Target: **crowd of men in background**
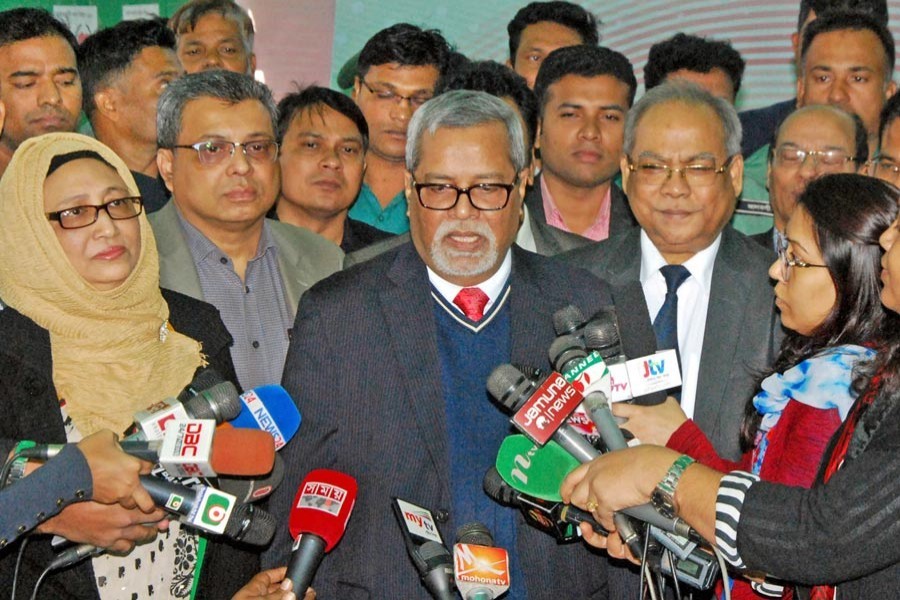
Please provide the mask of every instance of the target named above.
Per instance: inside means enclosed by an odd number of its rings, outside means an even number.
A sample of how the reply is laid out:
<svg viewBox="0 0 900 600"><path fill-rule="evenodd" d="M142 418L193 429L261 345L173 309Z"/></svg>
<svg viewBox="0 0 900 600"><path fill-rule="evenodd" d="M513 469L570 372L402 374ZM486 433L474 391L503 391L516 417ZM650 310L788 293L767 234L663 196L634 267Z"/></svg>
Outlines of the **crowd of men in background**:
<svg viewBox="0 0 900 600"><path fill-rule="evenodd" d="M275 100L265 85L255 81L254 27L246 11L231 0L189 0L168 20L124 21L78 42L64 25L42 9L15 9L0 13L0 97L7 115L0 141L0 174L22 141L51 131L75 131L83 111L95 137L121 156L138 182L160 252L161 285L216 305L234 341L232 354L242 388L282 382L300 403L305 429L290 448L285 492L272 498L272 512L283 519L300 478L320 461L357 470L361 507L340 552L324 562L317 585L329 597L347 597L354 584L401 598L419 585L413 569L404 570L366 539L399 540L387 501L400 495L435 509L442 526L458 525L491 512L481 493L480 479L508 428L505 418L484 401L484 380L497 363L545 361L551 313L569 303L589 311L633 297L652 322L674 286L662 268L680 264L677 347L682 371L681 405L725 456L737 459L742 407L760 371L771 364L782 335L768 274L797 198L811 180L828 172L861 172L896 184L900 170L900 103L892 77L896 57L885 0L802 0L792 43L796 57L796 98L739 114L734 109L746 63L728 41L678 33L652 47L643 73L647 91L636 115L637 78L626 55L601 45L596 18L576 3L533 1L508 22L509 57L505 64L464 58L439 32L401 22L376 33L353 59L351 94L314 85ZM609 587L609 597L626 597L633 573L616 567L597 583L600 555L538 541L516 545L518 522L499 514L487 518L511 553L514 587L536 598L543 582L567 580L548 597L591 597L584 586ZM279 532L267 562L283 565L290 541ZM457 295L477 284L485 296L473 313ZM339 359L342 384L333 389Z"/></svg>

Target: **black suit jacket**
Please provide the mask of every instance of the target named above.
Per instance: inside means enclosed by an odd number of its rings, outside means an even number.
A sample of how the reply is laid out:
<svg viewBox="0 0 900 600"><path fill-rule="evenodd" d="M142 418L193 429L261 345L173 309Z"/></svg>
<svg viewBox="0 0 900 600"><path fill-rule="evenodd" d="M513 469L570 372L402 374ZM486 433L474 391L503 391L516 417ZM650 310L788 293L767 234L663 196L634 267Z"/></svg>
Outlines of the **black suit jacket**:
<svg viewBox="0 0 900 600"><path fill-rule="evenodd" d="M27 439L42 443L66 443L66 437L52 376L51 350L49 333L29 319L11 308L4 308L0 313L0 332L4 341L0 353L0 449L5 457L18 440ZM176 330L201 342L209 363L228 380L237 381L230 355L231 338L220 319L218 311L210 305L168 290L162 290L170 309L170 321ZM247 582L259 569L259 553L239 549L223 543L214 542L208 545L201 573L200 596L206 598L228 598ZM39 598L98 599L98 595L90 559L72 568L50 574L41 585ZM28 543L19 576L19 590L31 590L38 575L56 554L50 549L50 536L42 536ZM19 547L18 543L5 548L0 555L0 589L9 590L12 584L15 560Z"/></svg>
<svg viewBox="0 0 900 600"><path fill-rule="evenodd" d="M740 112L739 117L742 127L741 151L745 159L750 157L756 150L770 143L775 131L787 116L796 109L797 101L796 98L773 104L769 106Z"/></svg>
<svg viewBox="0 0 900 600"><path fill-rule="evenodd" d="M528 215L537 253L546 256L551 256L594 243L594 241L576 234L559 229L548 224L544 211L541 187L541 175L535 178L534 185L529 188L524 199L525 204L528 208ZM627 198L622 190L615 183L611 184L610 234L614 235L623 230L635 227L637 223L632 214Z"/></svg>
<svg viewBox="0 0 900 600"><path fill-rule="evenodd" d="M720 455L736 460L740 459L739 437L744 405L756 392L758 375L773 361L782 338L780 323L775 310L772 286L767 274L772 258L764 249L729 226L723 230L721 243L714 265L693 419L710 439ZM560 258L573 265L588 269L615 287L639 283L641 262L640 229L636 228L608 240L568 253ZM645 304L639 309L649 318L649 312Z"/></svg>
<svg viewBox="0 0 900 600"><path fill-rule="evenodd" d="M322 467L338 469L357 478L360 492L343 541L322 562L313 584L322 600L375 598L396 599L430 598L406 552L399 527L390 507L394 495L434 511L444 539L453 541L457 524L453 522L449 457L433 300L425 266L410 243L355 267L342 271L312 287L302 299L287 358L283 385L298 403L303 419L303 431L282 451L287 468L284 484L272 495L272 513L286 516L298 485L309 470ZM610 300L607 286L584 271L564 267L514 247L511 280L511 357L497 357L497 363L509 362L548 367L547 349L554 337L551 315L566 304L576 304L588 316ZM605 559L580 543L560 546L550 537L526 525L519 516L517 548L531 600L606 598ZM290 545L287 528L280 528L264 562L273 566L287 563ZM497 411L498 407L485 401L484 411Z"/></svg>

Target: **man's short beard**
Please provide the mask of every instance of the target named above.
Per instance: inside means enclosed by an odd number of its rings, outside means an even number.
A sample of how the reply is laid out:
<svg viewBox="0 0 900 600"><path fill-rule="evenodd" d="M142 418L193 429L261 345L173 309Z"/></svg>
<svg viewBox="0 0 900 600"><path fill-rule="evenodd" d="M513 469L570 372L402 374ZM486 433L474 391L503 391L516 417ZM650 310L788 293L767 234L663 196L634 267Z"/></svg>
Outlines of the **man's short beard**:
<svg viewBox="0 0 900 600"><path fill-rule="evenodd" d="M431 257L436 269L441 273L457 277L468 277L480 275L489 271L498 262L498 252L496 235L484 221L452 220L445 220L439 226L434 236L430 249ZM451 232L470 232L480 235L488 241L488 247L479 253L461 252L447 247L440 242Z"/></svg>

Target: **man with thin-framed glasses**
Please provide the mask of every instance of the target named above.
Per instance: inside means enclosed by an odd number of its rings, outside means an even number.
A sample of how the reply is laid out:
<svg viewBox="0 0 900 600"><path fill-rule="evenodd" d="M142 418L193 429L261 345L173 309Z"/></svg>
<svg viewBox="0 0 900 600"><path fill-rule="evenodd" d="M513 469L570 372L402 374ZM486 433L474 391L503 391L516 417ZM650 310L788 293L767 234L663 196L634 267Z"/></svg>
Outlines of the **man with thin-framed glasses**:
<svg viewBox="0 0 900 600"><path fill-rule="evenodd" d="M163 209L149 216L160 254L160 285L216 305L234 341L231 351L240 385L245 389L279 383L290 330L301 294L311 285L340 268L343 254L335 245L307 230L264 218L279 192L280 172L275 131L275 105L268 87L244 75L218 69L189 75L169 85L160 99L157 124L159 172L173 196Z"/></svg>
<svg viewBox="0 0 900 600"><path fill-rule="evenodd" d="M433 96L436 83L446 66L449 54L449 45L439 32L404 23L399 23L378 32L363 47L358 60L352 95L368 123L370 140L366 158L366 171L362 188L349 213L349 217L390 233L401 234L409 230L406 199L404 193L404 158L409 121L416 110Z"/></svg>
<svg viewBox="0 0 900 600"><path fill-rule="evenodd" d="M868 155L867 133L861 118L838 107L828 105L814 105L798 109L786 118L778 128L769 149L767 183L773 216L773 227L764 232L750 237L775 253L782 243L785 228L800 195L805 189L809 182L825 174L858 172L866 166Z"/></svg>
<svg viewBox="0 0 900 600"><path fill-rule="evenodd" d="M630 298L631 310L641 311L654 329L658 350L673 349L678 353L683 385L670 391L665 408L615 405L612 412L629 420L622 426L638 433L653 423L658 411L682 411L709 439L719 454L736 461L742 454L739 442L744 403L756 388L757 374L769 366L780 341L780 325L776 315L768 272L772 255L729 225L742 184L743 160L740 151L740 124L733 105L688 82L668 82L650 90L631 108L626 119L622 160L623 187L640 227L619 233L602 242L561 255L571 264L584 266L612 285L615 299ZM610 598L628 597L639 585L637 570L610 566ZM689 436L690 422L674 433Z"/></svg>
<svg viewBox="0 0 900 600"><path fill-rule="evenodd" d="M285 366L283 385L304 410L304 433L285 448L285 483L273 494L270 506L274 515L289 512L296 487L309 469L325 464L353 473L365 495L349 522L340 548L316 572L315 589L323 599L356 597L422 599L430 597L406 551L389 506L394 496L430 510L443 539L452 539L460 525L474 521L489 522L495 545L510 553L509 597L539 600L606 598L606 560L581 548L568 547L523 522L517 511L492 501L481 489L485 471L496 462L498 448L509 431L508 416L490 403L484 385L494 367L504 363L547 365L547 347L554 338L552 313L571 303L589 315L611 301L607 286L583 270L571 268L514 246L522 208L530 156L520 116L503 100L483 92L454 89L426 103L412 118L406 161L405 191L409 204L411 241L324 281L304 295ZM283 566L291 552L288 528L280 528L264 563ZM337 356L350 357L340 363L338 386L333 367ZM366 541L381 540L376 553Z"/></svg>

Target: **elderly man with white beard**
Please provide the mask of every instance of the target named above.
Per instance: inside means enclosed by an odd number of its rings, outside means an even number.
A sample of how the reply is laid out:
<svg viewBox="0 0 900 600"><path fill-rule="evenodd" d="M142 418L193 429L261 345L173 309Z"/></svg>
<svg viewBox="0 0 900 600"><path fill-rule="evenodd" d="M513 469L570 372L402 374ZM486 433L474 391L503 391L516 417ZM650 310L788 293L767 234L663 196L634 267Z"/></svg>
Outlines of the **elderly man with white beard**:
<svg viewBox="0 0 900 600"><path fill-rule="evenodd" d="M496 504L482 491L482 481L510 427L507 416L489 401L484 384L495 366L510 362L548 368L547 350L554 337L552 313L572 303L589 316L611 301L607 286L587 273L513 246L521 215L529 159L520 118L504 101L484 93L460 90L440 95L418 109L409 125L405 185L411 228L411 241L312 287L301 300L282 383L296 400L304 419L304 433L285 448L286 480L271 499L273 514L288 514L296 487L310 469L324 466L346 472L358 479L359 495L344 538L320 566L313 585L321 597L430 598L406 552L390 504L395 496L431 510L444 540L453 543L456 527L476 520L488 525L497 546L510 551L511 598L606 598L605 559L578 545L558 546L553 538L524 524L516 510ZM281 528L264 562L277 566L286 563L291 548L286 528Z"/></svg>

